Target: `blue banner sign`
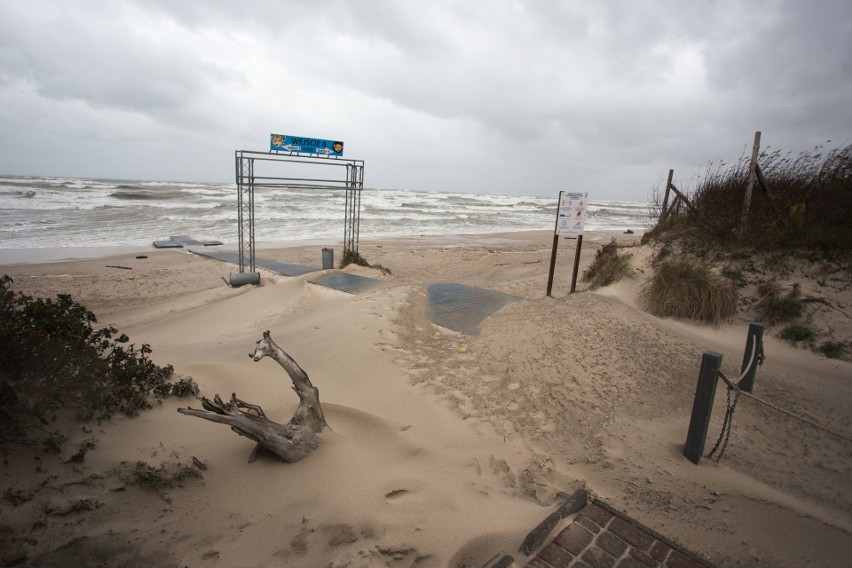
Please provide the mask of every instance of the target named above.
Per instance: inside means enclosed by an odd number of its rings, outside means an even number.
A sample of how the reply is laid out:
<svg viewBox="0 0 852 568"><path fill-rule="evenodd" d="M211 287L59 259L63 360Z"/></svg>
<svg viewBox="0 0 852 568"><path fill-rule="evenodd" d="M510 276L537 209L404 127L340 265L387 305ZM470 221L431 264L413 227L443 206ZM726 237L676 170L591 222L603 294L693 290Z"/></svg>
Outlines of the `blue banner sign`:
<svg viewBox="0 0 852 568"><path fill-rule="evenodd" d="M300 153L339 157L343 156L343 149L344 143L341 141L337 141L278 134L271 134L270 143L270 152L283 152Z"/></svg>

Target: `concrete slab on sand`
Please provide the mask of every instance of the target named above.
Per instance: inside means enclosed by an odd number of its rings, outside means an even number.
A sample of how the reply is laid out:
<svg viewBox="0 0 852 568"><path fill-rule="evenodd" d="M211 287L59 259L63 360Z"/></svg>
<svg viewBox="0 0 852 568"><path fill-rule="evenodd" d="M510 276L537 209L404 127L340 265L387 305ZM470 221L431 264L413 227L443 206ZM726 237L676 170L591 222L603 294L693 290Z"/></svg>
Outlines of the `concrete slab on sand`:
<svg viewBox="0 0 852 568"><path fill-rule="evenodd" d="M292 277L321 270L320 268L310 267L302 265L293 264L261 259L255 259L255 265L283 275ZM200 255L239 265L239 257L238 253L232 252L191 249L191 252Z"/></svg>
<svg viewBox="0 0 852 568"><path fill-rule="evenodd" d="M384 281L357 275L334 271L312 278L309 282L349 293L355 294L373 289L384 285ZM317 268L262 259L255 259L255 266L264 268L283 275L292 277L322 270ZM239 254L234 252L214 251L190 249L192 253L239 265Z"/></svg>
<svg viewBox="0 0 852 568"><path fill-rule="evenodd" d="M518 298L505 293L454 283L438 283L428 286L428 301L427 316L432 322L449 329L470 335L478 335L481 322L509 302Z"/></svg>
<svg viewBox="0 0 852 568"><path fill-rule="evenodd" d="M157 248L183 248L191 246L216 246L224 244L220 241L216 240L207 240L199 241L188 235L177 235L175 236L170 236L168 240L154 241L153 246Z"/></svg>
<svg viewBox="0 0 852 568"><path fill-rule="evenodd" d="M479 326L484 319L498 310L507 303L518 298L508 294L480 288L453 283L439 283L428 286L428 318L433 322L449 329L470 335L478 335ZM384 281L338 271L330 271L309 280L309 282L349 293L356 294L387 285ZM255 259L255 266L262 267L286 276L296 276L322 270L316 268L261 259ZM188 250L196 254L239 265L239 254L234 252L214 251L193 248Z"/></svg>
<svg viewBox="0 0 852 568"><path fill-rule="evenodd" d="M309 282L353 294L355 294L373 289L386 284L382 281L367 277L341 272L330 272L311 279Z"/></svg>

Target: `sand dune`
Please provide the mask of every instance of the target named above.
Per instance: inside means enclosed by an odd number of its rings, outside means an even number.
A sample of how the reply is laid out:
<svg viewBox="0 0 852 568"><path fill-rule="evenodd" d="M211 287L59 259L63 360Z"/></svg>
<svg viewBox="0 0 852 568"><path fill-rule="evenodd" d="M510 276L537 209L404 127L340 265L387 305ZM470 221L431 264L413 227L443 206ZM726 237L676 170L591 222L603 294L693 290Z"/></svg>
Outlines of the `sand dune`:
<svg viewBox="0 0 852 568"><path fill-rule="evenodd" d="M702 351L722 351L727 375L738 374L747 321L712 329L652 317L638 309L635 298L641 277L595 293L566 294L573 250L562 244L553 299L544 297L551 236L543 232L362 243L362 255L393 270L391 275L351 266L347 271L388 281L387 287L354 295L310 284L311 274L290 278L263 272L261 287L228 288L222 280L232 266L177 251L75 261L5 267L18 289L37 296L67 292L139 343L150 343L154 359L194 378L204 396L236 394L263 407L270 419L286 422L299 402L286 375L273 360L253 361L247 356L265 329L307 371L319 391L329 425L320 448L303 461L288 465L266 458L246 464L254 443L222 426L176 413L178 406L199 403L170 400L136 417L77 429L68 447L92 437L96 445L76 470L51 456L14 455L2 471L4 487L23 489L48 479L32 500L16 507L3 502L0 520L20 538L12 544L36 565L59 565L60 559L85 554L110 558L111 566L482 566L499 553L513 554L520 567L527 561L516 551L527 533L553 510L561 495L583 486L651 527L723 566L838 566L852 553L852 447L828 433L804 427L751 400L740 401L726 458L694 465L681 456ZM825 360L768 338L756 394L850 436L852 387L849 363ZM475 337L438 327L426 319L426 285L437 281L462 283L513 294L518 298L487 319ZM194 457L207 465L202 479L168 491L169 502L121 480L121 463L186 463ZM261 252L287 262L319 265L319 246ZM719 433L726 395L720 386L710 433ZM588 235L583 264L612 234ZM86 499L94 500L90 511L45 515ZM636 249L639 268L647 251Z"/></svg>

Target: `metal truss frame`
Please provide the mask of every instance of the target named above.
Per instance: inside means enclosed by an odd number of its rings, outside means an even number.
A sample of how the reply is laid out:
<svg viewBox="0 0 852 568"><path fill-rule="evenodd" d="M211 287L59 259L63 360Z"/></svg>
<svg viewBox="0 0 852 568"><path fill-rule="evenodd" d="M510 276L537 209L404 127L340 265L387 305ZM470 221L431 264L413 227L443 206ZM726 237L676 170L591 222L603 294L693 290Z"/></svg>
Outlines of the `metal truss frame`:
<svg viewBox="0 0 852 568"><path fill-rule="evenodd" d="M255 234L254 193L256 188L300 188L341 189L345 191L344 257L350 252L358 253L360 225L360 214L361 192L363 190L364 160L357 160L325 157L238 150L235 153L235 164L238 210L239 272L255 272ZM343 179L327 178L261 177L255 175L255 161L322 165L345 169Z"/></svg>

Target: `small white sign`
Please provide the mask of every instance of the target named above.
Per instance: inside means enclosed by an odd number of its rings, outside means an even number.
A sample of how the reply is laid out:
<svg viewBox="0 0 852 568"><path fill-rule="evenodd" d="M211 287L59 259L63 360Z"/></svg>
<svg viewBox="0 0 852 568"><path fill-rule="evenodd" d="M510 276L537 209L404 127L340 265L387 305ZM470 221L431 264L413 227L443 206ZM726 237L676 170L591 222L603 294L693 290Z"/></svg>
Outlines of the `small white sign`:
<svg viewBox="0 0 852 568"><path fill-rule="evenodd" d="M556 227L556 235L583 235L584 227L587 212L588 192L571 193L567 192L561 192Z"/></svg>

